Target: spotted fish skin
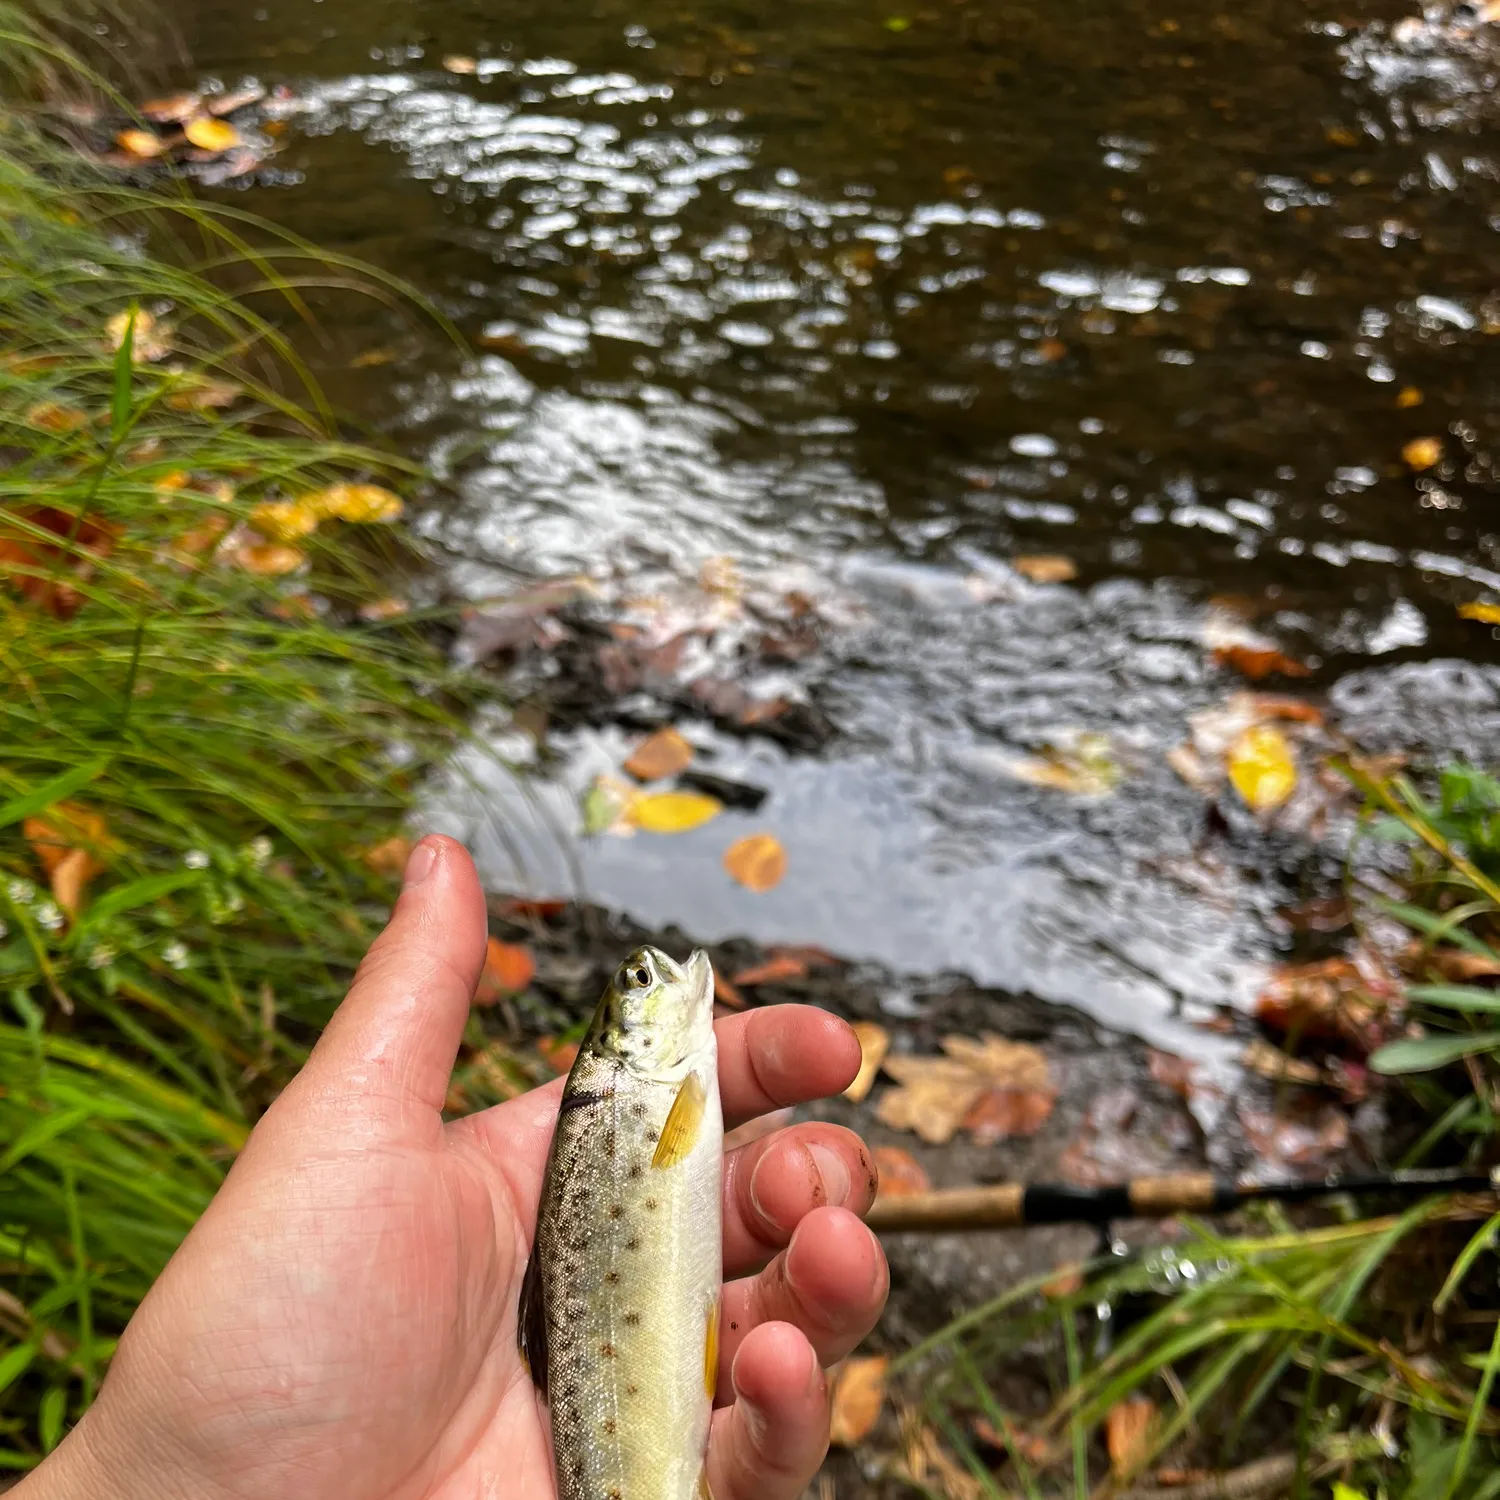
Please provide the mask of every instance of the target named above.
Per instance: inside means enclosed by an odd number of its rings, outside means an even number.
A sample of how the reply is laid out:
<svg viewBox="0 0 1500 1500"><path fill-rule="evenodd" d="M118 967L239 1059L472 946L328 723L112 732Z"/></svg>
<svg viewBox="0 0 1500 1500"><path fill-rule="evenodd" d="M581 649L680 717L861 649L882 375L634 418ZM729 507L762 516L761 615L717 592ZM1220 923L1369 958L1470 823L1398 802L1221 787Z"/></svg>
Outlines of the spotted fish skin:
<svg viewBox="0 0 1500 1500"><path fill-rule="evenodd" d="M701 953L681 966L649 947L628 957L604 998L567 1081L546 1174L521 1314L522 1348L549 1401L559 1500L699 1500L712 1405L722 1261L721 1190L723 1132L712 1021L712 975Z"/></svg>

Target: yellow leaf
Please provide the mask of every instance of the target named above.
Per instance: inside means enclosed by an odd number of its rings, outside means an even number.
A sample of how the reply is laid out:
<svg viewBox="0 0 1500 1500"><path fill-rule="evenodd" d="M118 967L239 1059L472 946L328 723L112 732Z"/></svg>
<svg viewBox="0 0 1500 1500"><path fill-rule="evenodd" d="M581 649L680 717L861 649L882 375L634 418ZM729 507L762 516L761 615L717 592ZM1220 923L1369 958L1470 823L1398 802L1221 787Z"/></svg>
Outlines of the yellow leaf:
<svg viewBox="0 0 1500 1500"><path fill-rule="evenodd" d="M141 308L133 312L132 359L136 363L157 362L171 352L170 329L158 323L151 313ZM132 316L132 311L125 311L112 316L105 325L110 348L116 352L122 347Z"/></svg>
<svg viewBox="0 0 1500 1500"><path fill-rule="evenodd" d="M694 748L675 728L668 726L651 735L638 746L624 765L624 769L640 781L653 781L672 776L686 768L693 758Z"/></svg>
<svg viewBox="0 0 1500 1500"><path fill-rule="evenodd" d="M786 873L787 859L784 848L774 836L768 833L758 833L739 840L726 851L723 861L726 870L734 879L754 892L763 893L778 885Z"/></svg>
<svg viewBox="0 0 1500 1500"><path fill-rule="evenodd" d="M1012 566L1030 580L1039 584L1058 583L1070 581L1077 576L1077 567L1071 559L1062 555L1041 554L1018 556L1012 560Z"/></svg>
<svg viewBox="0 0 1500 1500"><path fill-rule="evenodd" d="M844 1096L854 1102L860 1102L868 1095L890 1046L889 1034L878 1023L862 1020L851 1023L861 1048L861 1065L857 1075L844 1092Z"/></svg>
<svg viewBox="0 0 1500 1500"><path fill-rule="evenodd" d="M235 127L224 121L202 116L188 121L184 128L184 134L191 144L202 150L221 153L243 144L243 139Z"/></svg>
<svg viewBox="0 0 1500 1500"><path fill-rule="evenodd" d="M1269 724L1255 724L1244 730L1229 747L1226 761L1230 781L1248 806L1257 812L1275 809L1285 803L1296 787L1298 776L1296 762L1290 745L1280 730Z"/></svg>
<svg viewBox="0 0 1500 1500"><path fill-rule="evenodd" d="M168 396L167 403L173 410L189 412L213 408L227 408L240 398L243 392L240 386L232 382L190 377L181 387Z"/></svg>
<svg viewBox="0 0 1500 1500"><path fill-rule="evenodd" d="M89 419L86 413L76 407L50 402L42 402L29 409L25 419L27 424L53 433L64 434L75 431L87 425Z"/></svg>
<svg viewBox="0 0 1500 1500"><path fill-rule="evenodd" d="M1416 438L1405 444L1401 451L1401 456L1408 467L1415 471L1422 471L1434 467L1443 458L1443 444L1439 439L1431 437Z"/></svg>
<svg viewBox="0 0 1500 1500"><path fill-rule="evenodd" d="M1471 602L1458 606L1458 613L1462 618L1488 624L1500 624L1500 604L1477 602Z"/></svg>
<svg viewBox="0 0 1500 1500"><path fill-rule="evenodd" d="M875 1426L884 1403L888 1356L850 1358L845 1362L832 1392L830 1442L837 1446L850 1447L860 1442Z"/></svg>
<svg viewBox="0 0 1500 1500"><path fill-rule="evenodd" d="M1422 404L1424 399L1423 392L1415 386L1405 386L1399 393L1397 399L1397 407L1404 409L1412 408Z"/></svg>
<svg viewBox="0 0 1500 1500"><path fill-rule="evenodd" d="M154 482L153 487L159 502L165 503L176 493L187 488L191 482L191 476L188 470L174 469L162 475Z"/></svg>
<svg viewBox="0 0 1500 1500"><path fill-rule="evenodd" d="M151 159L164 155L169 148L167 143L154 133L143 129L127 129L118 133L115 138L117 144L131 156L142 159Z"/></svg>
<svg viewBox="0 0 1500 1500"><path fill-rule="evenodd" d="M881 1096L876 1108L877 1118L892 1128L912 1131L934 1146L948 1142L989 1093L1005 1094L1002 1119L990 1105L973 1122L990 1137L1034 1134L1047 1119L1055 1099L1046 1057L1037 1048L988 1035L979 1040L950 1035L942 1040L945 1056L887 1055L883 1070L903 1086Z"/></svg>
<svg viewBox="0 0 1500 1500"><path fill-rule="evenodd" d="M269 501L255 506L250 515L250 523L265 536L273 541L292 542L313 533L319 524L319 516L302 501Z"/></svg>
<svg viewBox="0 0 1500 1500"><path fill-rule="evenodd" d="M477 60L472 57L457 54L445 56L442 60L442 67L447 71L456 75L473 75L477 73Z"/></svg>
<svg viewBox="0 0 1500 1500"><path fill-rule="evenodd" d="M298 502L320 517L340 519L350 523L369 524L393 521L401 515L403 508L401 499L390 491L379 486L366 484L336 484L324 490L305 495Z"/></svg>
<svg viewBox="0 0 1500 1500"><path fill-rule="evenodd" d="M707 823L723 809L717 800L702 794L678 791L670 791L634 797L627 811L627 820L641 830L662 834L674 834L688 831Z"/></svg>
<svg viewBox="0 0 1500 1500"><path fill-rule="evenodd" d="M263 576L282 576L296 571L307 561L306 556L299 548L279 543L265 543L241 547L236 555L240 565L250 572Z"/></svg>

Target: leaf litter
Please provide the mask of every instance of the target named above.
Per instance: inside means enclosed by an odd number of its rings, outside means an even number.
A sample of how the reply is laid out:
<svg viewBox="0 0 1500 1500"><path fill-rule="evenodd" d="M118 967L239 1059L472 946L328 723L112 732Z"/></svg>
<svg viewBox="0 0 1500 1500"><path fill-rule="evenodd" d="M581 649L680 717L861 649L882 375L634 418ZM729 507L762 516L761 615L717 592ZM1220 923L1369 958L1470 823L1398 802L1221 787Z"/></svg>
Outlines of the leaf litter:
<svg viewBox="0 0 1500 1500"><path fill-rule="evenodd" d="M1034 1135L1050 1115L1056 1097L1046 1056L1036 1047L987 1034L978 1040L954 1035L942 1038L943 1056L886 1055L883 1070L901 1086L885 1092L876 1104L876 1117L891 1128L912 1131L929 1144L945 1144L963 1127L987 1142L1013 1135Z"/></svg>

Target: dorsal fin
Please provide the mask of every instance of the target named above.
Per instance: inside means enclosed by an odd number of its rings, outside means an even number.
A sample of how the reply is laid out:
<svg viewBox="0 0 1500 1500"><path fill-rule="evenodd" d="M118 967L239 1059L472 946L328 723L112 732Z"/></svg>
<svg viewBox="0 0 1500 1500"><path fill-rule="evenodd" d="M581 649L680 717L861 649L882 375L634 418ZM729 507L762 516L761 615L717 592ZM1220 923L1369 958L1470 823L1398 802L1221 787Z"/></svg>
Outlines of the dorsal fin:
<svg viewBox="0 0 1500 1500"><path fill-rule="evenodd" d="M525 1270L520 1296L517 1335L519 1348L534 1383L545 1399L548 1393L548 1358L547 1321L538 1247L535 1243Z"/></svg>

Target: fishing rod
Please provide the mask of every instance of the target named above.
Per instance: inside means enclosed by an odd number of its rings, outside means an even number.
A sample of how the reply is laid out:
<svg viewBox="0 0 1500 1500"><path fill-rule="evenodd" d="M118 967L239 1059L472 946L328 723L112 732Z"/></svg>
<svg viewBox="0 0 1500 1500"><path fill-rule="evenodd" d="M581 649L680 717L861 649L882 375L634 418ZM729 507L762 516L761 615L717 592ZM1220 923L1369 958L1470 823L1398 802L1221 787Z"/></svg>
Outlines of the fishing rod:
<svg viewBox="0 0 1500 1500"><path fill-rule="evenodd" d="M1500 1193L1500 1166L1486 1171L1467 1169L1414 1169L1381 1174L1330 1174L1317 1179L1253 1182L1198 1172L1136 1177L1125 1182L1090 1189L1063 1183L1003 1183L931 1191L899 1196L878 1196L865 1219L878 1232L968 1232L1070 1222L1107 1226L1119 1219L1167 1217L1182 1212L1223 1213L1258 1201L1303 1202L1335 1194L1381 1194L1416 1199L1438 1192Z"/></svg>

